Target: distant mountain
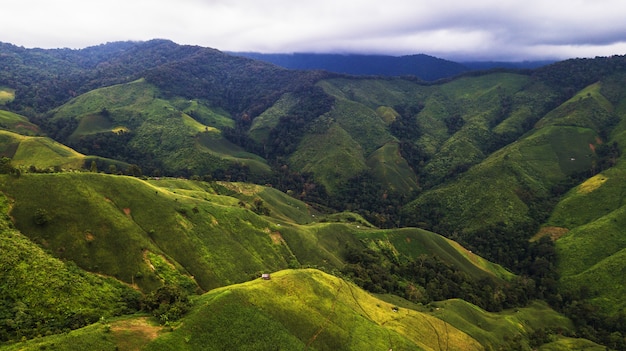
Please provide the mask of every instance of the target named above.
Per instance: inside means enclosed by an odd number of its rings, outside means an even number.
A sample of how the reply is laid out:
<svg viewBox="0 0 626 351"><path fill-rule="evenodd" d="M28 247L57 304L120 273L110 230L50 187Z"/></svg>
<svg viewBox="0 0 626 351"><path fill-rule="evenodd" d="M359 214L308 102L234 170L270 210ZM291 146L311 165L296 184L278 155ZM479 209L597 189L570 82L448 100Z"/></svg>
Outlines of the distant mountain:
<svg viewBox="0 0 626 351"><path fill-rule="evenodd" d="M232 54L272 63L289 69L308 70L316 69L339 73L355 75L388 76L414 76L427 81L431 81L451 77L470 70L462 64L422 54L405 56L363 55L351 54L347 55L337 54L317 54L305 53L283 54L267 54L244 52L230 53Z"/></svg>
<svg viewBox="0 0 626 351"><path fill-rule="evenodd" d="M493 61L475 61L461 62L461 64L467 67L472 70L485 70L497 68L524 69L533 69L545 66L553 63L557 61L551 60L539 60L537 61L519 61L515 62Z"/></svg>
<svg viewBox="0 0 626 351"><path fill-rule="evenodd" d="M326 70L331 72L354 75L383 76L414 76L426 81L434 81L440 79L453 77L469 71L486 70L501 68L506 69L533 69L545 66L555 62L550 60L507 62L503 61L478 61L456 62L443 59L423 54L400 56L379 55L339 54L323 54L305 53L283 54L267 54L251 52L231 52L232 55L245 57L274 64L288 69L307 70Z"/></svg>

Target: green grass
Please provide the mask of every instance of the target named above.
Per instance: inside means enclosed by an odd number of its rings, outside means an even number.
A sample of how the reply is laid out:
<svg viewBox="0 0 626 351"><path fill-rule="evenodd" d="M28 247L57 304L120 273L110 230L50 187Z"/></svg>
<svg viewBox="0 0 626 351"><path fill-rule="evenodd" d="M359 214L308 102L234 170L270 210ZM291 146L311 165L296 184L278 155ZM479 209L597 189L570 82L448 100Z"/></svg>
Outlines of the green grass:
<svg viewBox="0 0 626 351"><path fill-rule="evenodd" d="M241 350L297 349L333 350L396 349L418 350L434 348L438 344L436 328L445 328L441 321L419 312L408 310L393 312L392 305L377 299L351 284L316 270L276 271L268 281L258 279L244 284L217 289L206 294L196 301L196 309L184 320L182 325L171 333L161 336L147 346L147 350L180 349L220 349L227 348ZM454 347L468 350L480 348L475 341L462 332L450 327L447 336L447 341Z"/></svg>
<svg viewBox="0 0 626 351"><path fill-rule="evenodd" d="M74 132L70 135L69 140L78 140L82 136L101 133L112 132L116 127L111 119L107 117L100 114L91 114L85 116L81 118L78 126ZM122 127L123 131L127 128Z"/></svg>
<svg viewBox="0 0 626 351"><path fill-rule="evenodd" d="M137 81L94 90L73 99L66 104L54 110L53 120L64 119L76 119L80 122L68 140L74 142L91 135L107 133L109 138L114 137L109 133L121 131L132 132L133 137L128 146L137 152L150 155L163 163L165 173L178 173L183 172L202 176L216 169L225 168L231 163L247 164L254 173L268 173L269 167L263 159L256 155L247 152L222 137L220 128L233 127L235 123L224 111L212 108L197 100L185 100L178 98L168 100L160 98L158 89L142 80Z"/></svg>
<svg viewBox="0 0 626 351"><path fill-rule="evenodd" d="M9 131L23 135L36 135L40 133L40 128L36 125L30 122L26 117L4 110L0 110L0 128ZM0 94L1 96L1 89Z"/></svg>
<svg viewBox="0 0 626 351"><path fill-rule="evenodd" d="M248 132L251 138L258 142L265 143L267 140L271 131L278 123L281 117L286 116L290 109L296 105L297 101L291 94L284 94L277 102L254 119Z"/></svg>
<svg viewBox="0 0 626 351"><path fill-rule="evenodd" d="M573 331L573 326L571 321L554 311L542 302L535 302L526 307L495 313L486 312L462 300L454 299L432 304L431 314L449 323L456 328L464 331L473 337L483 345L488 345L495 349L499 347L508 348L507 341L519 336L524 344L528 345L527 336L534 330L557 327L567 331Z"/></svg>
<svg viewBox="0 0 626 351"><path fill-rule="evenodd" d="M623 310L626 306L623 296L626 296L623 277L614 273L622 270L626 244L623 234L624 220L623 186L626 175L623 165L619 165L590 178L566 194L557 205L545 226L563 228L568 231L556 243L563 286L569 289L576 289L581 286L586 286L592 291L593 301L606 312Z"/></svg>
<svg viewBox="0 0 626 351"><path fill-rule="evenodd" d="M409 194L418 188L418 181L417 177L404 158L401 157L398 143L391 142L384 145L369 156L366 163L374 175L384 187L402 194Z"/></svg>
<svg viewBox="0 0 626 351"><path fill-rule="evenodd" d="M92 114L100 113L105 108L115 116L114 111L121 108L134 105L154 109L153 105L155 97L158 93L157 89L142 79L131 83L116 85L104 88L97 89L77 97L55 110L53 119L66 118L80 118Z"/></svg>
<svg viewBox="0 0 626 351"><path fill-rule="evenodd" d="M346 243L361 245L358 233L367 228L365 222L327 223L314 223L324 219L308 209L305 204L273 189L237 183L224 183L211 185L207 183L170 179L143 181L135 178L91 173L58 173L54 174L24 174L19 178L3 176L0 189L16 200L11 214L20 230L61 258L72 260L85 269L113 276L125 282L136 284L144 290L150 290L160 285L163 279L146 258L147 253L161 256L170 263L181 276L192 276L203 290L247 280L262 271L282 269L295 260L300 264L322 266L339 270L343 265L343 252ZM441 243L425 247L421 252L428 252L444 245L448 253L438 252L444 260L457 265L467 265L469 255L440 237L434 236ZM271 217L260 216L252 211L256 199L261 199ZM51 220L44 225L35 224L34 217L39 209L46 210ZM391 236L390 232L368 229L371 236ZM410 256L412 249L405 249L404 253Z"/></svg>
<svg viewBox="0 0 626 351"><path fill-rule="evenodd" d="M201 125L210 126L220 129L227 127L234 127L234 121L227 112L219 108L211 107L202 101L196 100L188 100L180 98L170 100L172 104L179 110L190 116L191 119L197 120Z"/></svg>
<svg viewBox="0 0 626 351"><path fill-rule="evenodd" d="M0 230L2 237L0 241L0 280L4 283L0 284L0 313L3 317L0 323L0 340L19 340L21 336L29 338L79 327L87 323L93 323L103 316L110 316L129 312L123 297L138 295L128 287L115 280L95 275L81 270L72 263L66 263L54 257L12 227L8 220L9 201L3 194L0 198L2 213L0 221Z"/></svg>
<svg viewBox="0 0 626 351"><path fill-rule="evenodd" d="M361 104L345 100L337 100L333 110L329 113L329 117L335 120L361 147L365 156L370 154L377 149L389 141L393 140L393 137L387 130L385 122L381 119L375 111Z"/></svg>
<svg viewBox="0 0 626 351"><path fill-rule="evenodd" d="M324 134L310 134L304 137L297 150L289 159L291 167L306 172L313 172L317 179L330 193L334 192L340 183L354 176L360 171L366 169L366 164L364 155L360 146L342 127L337 124L332 124Z"/></svg>
<svg viewBox="0 0 626 351"><path fill-rule="evenodd" d="M15 90L13 89L8 88L4 87L0 87L0 105L4 105L14 100L15 96Z"/></svg>
<svg viewBox="0 0 626 351"><path fill-rule="evenodd" d="M71 350L79 349L126 350L140 348L147 350L222 350L226 348L240 350L306 349L316 350L362 350L367 349L436 350L440 349L461 350L508 349L513 338L518 337L522 345L528 345L528 337L533 331L558 325L563 331L571 331L572 326L570 322L547 307L544 303L536 302L524 308L496 313L489 313L463 301L454 299L425 306L412 304L400 299L380 299L341 279L313 269L273 271L270 280L257 279L212 290L194 299L192 309L180 322L173 323L171 328L158 327L145 316L132 316L120 318L109 318L99 323L64 334L45 337L10 345L0 346L0 350L38 350L42 349ZM599 346L585 340L555 337L553 342L542 346L541 350L580 349Z"/></svg>
<svg viewBox="0 0 626 351"><path fill-rule="evenodd" d="M585 339L581 339L561 337L556 337L556 340L541 346L537 349L540 351L605 351L608 349L604 346L602 346Z"/></svg>
<svg viewBox="0 0 626 351"><path fill-rule="evenodd" d="M514 225L531 221L528 207L520 195L520 190L525 190L533 197L548 196L549 189L558 182L565 180L567 176L590 169L596 157L589 145L596 143L597 133L590 129L566 126L549 126L535 131L517 142L509 145L495 153L451 183L424 193L406 207L406 212L418 218L420 211L428 211L435 207L443 216L443 221L468 233L499 223Z"/></svg>
<svg viewBox="0 0 626 351"><path fill-rule="evenodd" d="M546 115L537 126L554 125L568 125L589 128L596 130L601 130L605 125L609 124L613 116L614 107L601 93L601 83L596 83L591 85L579 92L566 102Z"/></svg>
<svg viewBox="0 0 626 351"><path fill-rule="evenodd" d="M500 279L508 280L513 277L513 274L502 267L486 260L464 248L455 242L437 234L423 230L414 228L399 229L380 231L365 231L358 234L359 237L369 240L379 247L383 247L391 245L398 253L414 259L418 258L421 255L434 255L448 263L453 265L467 274L474 279L478 280L485 277L496 277Z"/></svg>
<svg viewBox="0 0 626 351"><path fill-rule="evenodd" d="M80 169L84 167L85 156L64 145L46 137L37 137L25 136L6 131L0 131L0 143L5 149L6 155L12 158L12 164L17 167L27 168L32 165L38 168L43 169L51 168L55 166L60 166L67 169Z"/></svg>
<svg viewBox="0 0 626 351"><path fill-rule="evenodd" d="M86 173L64 174L26 174L18 179L6 178L2 189L17 201L12 212L19 229L61 257L74 260L83 268L109 275L148 290L160 285L160 280L145 261L143 255L145 250L164 255L184 274L192 275L203 289L244 281L262 270L284 268L290 256L284 245L274 245L270 236L272 223L237 205L225 206L211 201L212 195L207 193L206 200L151 185L135 178ZM33 223L33 215L39 207L50 213L51 221L43 227ZM40 193L47 193L46 198L41 198Z"/></svg>

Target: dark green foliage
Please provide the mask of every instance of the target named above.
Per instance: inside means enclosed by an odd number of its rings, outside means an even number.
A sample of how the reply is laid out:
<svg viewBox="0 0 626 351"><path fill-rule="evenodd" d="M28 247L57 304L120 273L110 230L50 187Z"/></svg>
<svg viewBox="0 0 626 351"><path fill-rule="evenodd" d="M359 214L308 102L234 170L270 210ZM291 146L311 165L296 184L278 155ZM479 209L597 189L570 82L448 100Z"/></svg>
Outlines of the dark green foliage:
<svg viewBox="0 0 626 351"><path fill-rule="evenodd" d="M253 202L253 206L252 210L256 213L260 215L270 216L270 210L265 205L262 199L258 198L255 198Z"/></svg>
<svg viewBox="0 0 626 351"><path fill-rule="evenodd" d="M417 104L419 105L405 105L395 106L394 109L400 115L391 124L389 127L390 132L395 136L402 141L407 140L416 140L423 134L417 122L417 115L425 106Z"/></svg>
<svg viewBox="0 0 626 351"><path fill-rule="evenodd" d="M49 214L46 209L41 208L37 208L39 209L36 209L33 217L35 224L42 226L46 224L51 220L51 216Z"/></svg>
<svg viewBox="0 0 626 351"><path fill-rule="evenodd" d="M6 157L2 157L1 159L0 157L0 174L8 174L13 173L15 168L13 166L11 162L11 158Z"/></svg>
<svg viewBox="0 0 626 351"><path fill-rule="evenodd" d="M308 125L314 120L330 110L334 102L334 99L317 86L302 87L293 93L299 103L292 107L286 116L281 118L279 124L270 132L267 158L273 158L289 155L294 152L299 142L307 130Z"/></svg>
<svg viewBox="0 0 626 351"><path fill-rule="evenodd" d="M0 303L0 341L15 340L60 332L78 328L98 321L101 317L132 313L138 310L139 293L113 279L102 277L87 273L70 262L64 263L48 254L25 237L7 226L4 218L0 222L2 237L0 241L0 250L2 254L0 258Z"/></svg>
<svg viewBox="0 0 626 351"><path fill-rule="evenodd" d="M431 81L451 77L465 72L469 69L464 64L448 61L423 54L402 56L366 55L320 54L296 53L290 54L235 53L238 55L276 64L285 68L305 70L320 69L329 71L356 75L377 76L415 76L420 79Z"/></svg>
<svg viewBox="0 0 626 351"><path fill-rule="evenodd" d="M460 115L450 115L452 116L447 116L444 120L445 126L446 124L448 134L453 134L460 130L463 126L465 123L463 119Z"/></svg>
<svg viewBox="0 0 626 351"><path fill-rule="evenodd" d="M165 285L152 292L145 296L142 302L143 309L157 318L163 324L176 321L182 317L190 310L191 306L187 293L183 288L172 285Z"/></svg>
<svg viewBox="0 0 626 351"><path fill-rule="evenodd" d="M454 298L459 298L477 305L489 311L500 311L505 308L524 306L533 298L535 287L532 281L526 278L516 278L509 282L503 283L493 278L486 277L478 279L473 278L453 265L442 260L435 255L420 255L417 259L404 256L398 257L388 250L375 251L369 248L361 249L347 245L345 252L346 265L341 272L358 285L371 292L395 294L413 302L425 304L432 302Z"/></svg>
<svg viewBox="0 0 626 351"><path fill-rule="evenodd" d="M332 199L331 206L341 210L355 212L363 216L370 222L376 226L385 228L398 227L400 220L400 209L406 202L410 194L402 194L388 190L380 186L374 176L367 171L363 171L340 186L336 194Z"/></svg>

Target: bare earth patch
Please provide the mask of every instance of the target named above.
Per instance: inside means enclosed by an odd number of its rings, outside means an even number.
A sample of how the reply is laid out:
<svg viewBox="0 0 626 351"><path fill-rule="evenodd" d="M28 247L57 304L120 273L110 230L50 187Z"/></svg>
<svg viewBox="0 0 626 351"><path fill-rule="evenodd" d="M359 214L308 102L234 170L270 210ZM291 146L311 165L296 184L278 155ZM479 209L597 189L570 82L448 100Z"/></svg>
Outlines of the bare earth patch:
<svg viewBox="0 0 626 351"><path fill-rule="evenodd" d="M270 238L271 238L273 243L277 245L284 243L284 240L281 234L277 231L275 232L270 233Z"/></svg>
<svg viewBox="0 0 626 351"><path fill-rule="evenodd" d="M540 229L538 233L534 235L531 239L531 241L535 241L545 236L549 236L552 241L556 241L557 240L564 235L569 231L569 229L561 227L544 227Z"/></svg>
<svg viewBox="0 0 626 351"><path fill-rule="evenodd" d="M114 336L118 350L125 351L130 351L139 350L148 343L158 337L163 328L157 325L153 325L147 317L138 318L118 321L111 324L111 331Z"/></svg>

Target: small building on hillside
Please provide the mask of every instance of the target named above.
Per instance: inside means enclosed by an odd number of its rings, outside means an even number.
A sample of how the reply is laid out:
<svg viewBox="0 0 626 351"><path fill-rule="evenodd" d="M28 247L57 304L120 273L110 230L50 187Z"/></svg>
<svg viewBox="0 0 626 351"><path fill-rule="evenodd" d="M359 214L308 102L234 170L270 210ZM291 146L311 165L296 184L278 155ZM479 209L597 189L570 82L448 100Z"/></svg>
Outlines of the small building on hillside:
<svg viewBox="0 0 626 351"><path fill-rule="evenodd" d="M262 279L265 280L270 280L271 278L269 273L263 273L261 276Z"/></svg>

